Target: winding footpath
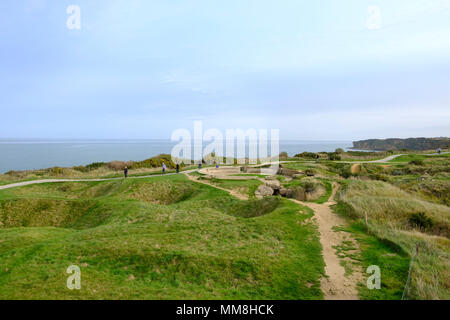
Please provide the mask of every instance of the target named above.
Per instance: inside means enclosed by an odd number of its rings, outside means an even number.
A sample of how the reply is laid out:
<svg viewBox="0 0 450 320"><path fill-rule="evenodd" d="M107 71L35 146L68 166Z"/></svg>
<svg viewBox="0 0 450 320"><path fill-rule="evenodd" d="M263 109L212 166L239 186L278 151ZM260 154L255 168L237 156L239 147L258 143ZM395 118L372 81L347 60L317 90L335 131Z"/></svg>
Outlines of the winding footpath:
<svg viewBox="0 0 450 320"><path fill-rule="evenodd" d="M314 216L320 235L320 242L322 246L322 253L325 264L325 276L321 281L321 289L326 300L359 300L357 288L358 283L363 281L363 276L361 268L353 264L351 274L346 274L346 271L342 263L352 264L349 258L340 258L336 248L341 246L345 243L351 243L353 248L357 248L351 253L359 252L359 247L357 241L351 237L349 233L334 229L338 227L346 226L346 221L341 217L334 213L330 207L335 204L334 197L338 188L336 184L333 184L333 191L327 203L320 204L289 199L299 204L311 208L314 212Z"/></svg>

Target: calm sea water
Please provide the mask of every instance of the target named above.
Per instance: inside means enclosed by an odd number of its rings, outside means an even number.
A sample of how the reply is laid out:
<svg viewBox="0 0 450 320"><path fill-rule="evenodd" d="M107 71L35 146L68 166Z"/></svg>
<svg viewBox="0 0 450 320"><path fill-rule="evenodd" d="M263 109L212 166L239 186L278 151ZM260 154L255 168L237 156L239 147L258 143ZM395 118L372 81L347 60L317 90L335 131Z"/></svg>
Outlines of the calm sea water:
<svg viewBox="0 0 450 320"><path fill-rule="evenodd" d="M24 170L46 168L57 166L64 167L69 167L77 165L85 165L94 162L106 162L116 160L143 160L162 153L170 153L172 148L176 143L169 140L30 140L8 139L0 139L0 174L12 170ZM348 149L352 146L352 142L348 141L282 141L280 143L280 151L286 151L289 155L293 155L303 152L316 152L323 151L330 152L338 148Z"/></svg>

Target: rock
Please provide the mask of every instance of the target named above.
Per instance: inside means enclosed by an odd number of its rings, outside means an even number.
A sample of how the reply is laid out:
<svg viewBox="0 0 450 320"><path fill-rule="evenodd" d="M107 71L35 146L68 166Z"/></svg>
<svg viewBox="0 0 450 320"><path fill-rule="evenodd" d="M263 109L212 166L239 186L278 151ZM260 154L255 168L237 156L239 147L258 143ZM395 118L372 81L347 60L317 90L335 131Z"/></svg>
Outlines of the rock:
<svg viewBox="0 0 450 320"><path fill-rule="evenodd" d="M283 175L292 177L294 174L298 174L298 171L296 170L284 168L283 169L282 171Z"/></svg>
<svg viewBox="0 0 450 320"><path fill-rule="evenodd" d="M294 190L292 189L286 188L282 188L279 190L279 194L284 197L289 198L293 198L294 196Z"/></svg>
<svg viewBox="0 0 450 320"><path fill-rule="evenodd" d="M281 185L280 181L276 180L270 180L265 182L266 186L270 187L272 189L280 189L281 187Z"/></svg>
<svg viewBox="0 0 450 320"><path fill-rule="evenodd" d="M277 177L274 175L269 175L271 176L267 176L263 179L268 180L277 180Z"/></svg>
<svg viewBox="0 0 450 320"><path fill-rule="evenodd" d="M303 177L305 175L302 173L297 173L291 176L293 177L291 178L295 179Z"/></svg>
<svg viewBox="0 0 450 320"><path fill-rule="evenodd" d="M285 168L280 167L278 170L277 174L287 176L293 176L293 175L298 173L298 171L296 170Z"/></svg>
<svg viewBox="0 0 450 320"><path fill-rule="evenodd" d="M261 173L261 169L259 168L247 168L243 171L246 173L255 174L259 174Z"/></svg>
<svg viewBox="0 0 450 320"><path fill-rule="evenodd" d="M273 189L265 185L260 185L256 191L255 190L255 195L259 198L261 198L267 196L273 195L274 191Z"/></svg>

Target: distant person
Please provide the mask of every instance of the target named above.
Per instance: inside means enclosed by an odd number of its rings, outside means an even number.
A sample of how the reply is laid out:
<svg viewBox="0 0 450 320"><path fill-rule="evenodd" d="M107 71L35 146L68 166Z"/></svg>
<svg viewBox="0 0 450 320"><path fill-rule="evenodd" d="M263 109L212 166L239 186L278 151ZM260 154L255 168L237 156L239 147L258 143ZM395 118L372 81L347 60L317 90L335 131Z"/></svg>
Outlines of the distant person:
<svg viewBox="0 0 450 320"><path fill-rule="evenodd" d="M166 165L163 161L162 168L162 173L164 174L166 171Z"/></svg>
<svg viewBox="0 0 450 320"><path fill-rule="evenodd" d="M178 174L180 170L180 166L177 162L176 167L176 171Z"/></svg>
<svg viewBox="0 0 450 320"><path fill-rule="evenodd" d="M219 167L219 165L220 164L216 163L216 169L220 168Z"/></svg>
<svg viewBox="0 0 450 320"><path fill-rule="evenodd" d="M198 165L198 169L201 169L202 167L202 162L200 161Z"/></svg>
<svg viewBox="0 0 450 320"><path fill-rule="evenodd" d="M437 152L440 156L441 152L441 148L438 148Z"/></svg>
<svg viewBox="0 0 450 320"><path fill-rule="evenodd" d="M316 159L315 157L316 163L319 161L319 154L316 154Z"/></svg>
<svg viewBox="0 0 450 320"><path fill-rule="evenodd" d="M128 175L128 168L125 166L124 171L124 175L126 179Z"/></svg>

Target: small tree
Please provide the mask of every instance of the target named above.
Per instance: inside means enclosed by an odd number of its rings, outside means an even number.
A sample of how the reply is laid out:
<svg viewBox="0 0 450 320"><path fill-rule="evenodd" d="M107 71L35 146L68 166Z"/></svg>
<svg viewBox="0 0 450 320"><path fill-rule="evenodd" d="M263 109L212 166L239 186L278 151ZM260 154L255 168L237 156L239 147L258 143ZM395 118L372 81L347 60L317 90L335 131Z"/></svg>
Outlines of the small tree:
<svg viewBox="0 0 450 320"><path fill-rule="evenodd" d="M412 214L409 218L409 222L412 227L415 227L421 229L426 230L432 227L433 223L432 219L428 217L425 213L421 212L420 213L416 213Z"/></svg>
<svg viewBox="0 0 450 320"><path fill-rule="evenodd" d="M330 158L328 159L333 161L335 160L339 160L337 161L341 160L341 156L337 153L330 153L328 157Z"/></svg>

